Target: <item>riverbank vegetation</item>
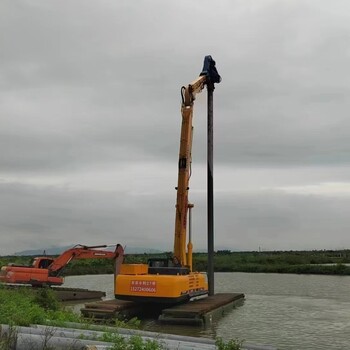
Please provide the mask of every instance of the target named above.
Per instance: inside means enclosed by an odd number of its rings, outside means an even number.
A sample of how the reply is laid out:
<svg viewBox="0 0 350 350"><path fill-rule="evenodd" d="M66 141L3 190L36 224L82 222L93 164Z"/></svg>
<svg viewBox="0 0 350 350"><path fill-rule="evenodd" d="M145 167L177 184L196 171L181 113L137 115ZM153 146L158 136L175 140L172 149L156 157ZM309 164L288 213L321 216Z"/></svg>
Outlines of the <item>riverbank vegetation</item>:
<svg viewBox="0 0 350 350"><path fill-rule="evenodd" d="M348 275L350 275L350 266L345 265L350 263L350 250L338 251L283 251L261 252L231 252L227 250L216 251L214 258L215 271L220 272L228 272L283 273L306 274ZM199 271L205 271L207 268L207 258L206 254L196 254L194 261L195 268Z"/></svg>
<svg viewBox="0 0 350 350"><path fill-rule="evenodd" d="M11 334L2 336L0 333L0 349L12 349L16 341L17 332L16 330L18 326L29 326L34 324L47 325L49 330L55 325L64 326L66 322L82 323L82 319L77 315L71 311L65 310L56 299L52 290L48 288L42 288L36 289L30 288L8 289L4 286L0 286L0 324L10 325ZM129 338L124 337L115 332L107 331L98 340L111 343L110 350L160 350L164 349L161 343L155 340L144 340L139 336L136 335ZM117 326L128 326L128 322L118 321ZM53 335L48 332L47 336L48 340ZM27 348L37 348L34 343L33 345ZM43 349L51 349L53 348L44 346ZM89 328L88 323L85 327Z"/></svg>
<svg viewBox="0 0 350 350"><path fill-rule="evenodd" d="M28 326L37 324L42 325L46 325L48 332L43 334L48 338L43 340L44 345L53 335L52 330L54 326L66 326L67 321L72 326L71 322L78 323L86 323L79 328L83 332L85 327L90 330L91 324L87 324L83 319L72 311L65 310L56 298L54 292L49 288L33 288L27 287L15 289L9 289L4 285L0 285L0 324L9 325L10 330L8 334L0 332L0 349L11 349L15 348L18 326ZM162 342L157 339L144 339L139 335L133 335L129 337L125 337L118 333L118 328L139 328L139 321L132 318L129 322L125 321L116 320L115 331L110 327L102 328L103 335L93 339L107 342L111 344L110 350L165 350ZM226 342L218 337L216 344L218 350L241 350L242 342L235 339ZM28 348L39 348L33 344L28 343ZM52 347L43 345L42 349L52 349ZM85 339L81 335L78 339Z"/></svg>
<svg viewBox="0 0 350 350"><path fill-rule="evenodd" d="M49 288L42 288L39 290L34 290L30 288L8 289L4 286L0 286L0 324L8 324L12 326L28 326L31 324L46 324L55 321L56 325L62 322L79 322L81 318L72 312L63 309L52 292Z"/></svg>
<svg viewBox="0 0 350 350"><path fill-rule="evenodd" d="M252 272L275 273L316 274L339 275L350 275L350 266L345 265L350 263L350 250L346 250L336 251L332 250L298 251L244 252L232 252L228 250L220 250L215 253L214 262L216 272ZM80 260L72 261L65 269L63 275L110 274L114 272L113 261L102 259L94 259L92 260ZM126 255L125 261L128 263L146 263L149 258L170 256L170 253L162 254L134 254ZM194 269L197 271L207 271L207 257L206 253L194 253L193 258ZM0 257L0 266L10 263L29 265L32 257L14 256Z"/></svg>

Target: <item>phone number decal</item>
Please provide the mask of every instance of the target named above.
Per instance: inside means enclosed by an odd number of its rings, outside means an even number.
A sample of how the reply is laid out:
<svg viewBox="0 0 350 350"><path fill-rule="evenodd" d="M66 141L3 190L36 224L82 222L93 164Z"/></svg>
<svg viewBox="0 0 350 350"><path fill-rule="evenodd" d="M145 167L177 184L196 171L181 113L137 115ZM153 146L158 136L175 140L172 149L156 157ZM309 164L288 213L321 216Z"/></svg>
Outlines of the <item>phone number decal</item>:
<svg viewBox="0 0 350 350"><path fill-rule="evenodd" d="M130 291L133 292L139 292L156 293L157 291L157 286L156 281L136 281L132 280L130 286Z"/></svg>

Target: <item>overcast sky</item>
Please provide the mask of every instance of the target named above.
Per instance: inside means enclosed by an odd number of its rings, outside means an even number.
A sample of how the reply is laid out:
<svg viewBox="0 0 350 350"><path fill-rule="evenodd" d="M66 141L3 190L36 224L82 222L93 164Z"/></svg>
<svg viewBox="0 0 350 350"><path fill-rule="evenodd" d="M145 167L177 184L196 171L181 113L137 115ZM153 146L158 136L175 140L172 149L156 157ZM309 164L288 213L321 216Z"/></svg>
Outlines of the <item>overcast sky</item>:
<svg viewBox="0 0 350 350"><path fill-rule="evenodd" d="M350 73L350 1L306 0L229 0L225 1L183 0L98 0L2 0L0 8L0 254L59 245L120 243L127 246L171 250L173 245L180 122L180 87L193 81L201 71L204 55L212 54L223 80L216 87L214 95L214 133L215 249L250 250L333 249L350 247ZM206 92L196 99L194 123L193 170L189 200L196 205L193 211L194 250L206 250Z"/></svg>

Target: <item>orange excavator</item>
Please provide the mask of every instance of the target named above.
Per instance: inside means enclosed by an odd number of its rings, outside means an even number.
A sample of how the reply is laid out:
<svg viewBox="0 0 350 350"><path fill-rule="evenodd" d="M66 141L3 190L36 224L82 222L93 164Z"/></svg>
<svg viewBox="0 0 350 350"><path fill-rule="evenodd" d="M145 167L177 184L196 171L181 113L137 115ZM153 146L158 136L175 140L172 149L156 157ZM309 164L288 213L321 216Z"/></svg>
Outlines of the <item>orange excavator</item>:
<svg viewBox="0 0 350 350"><path fill-rule="evenodd" d="M185 302L196 296L208 294L208 286L205 274L193 271L192 264L192 243L190 238L186 248L187 217L189 209L192 205L188 201L189 182L191 174L191 157L193 128L192 124L194 103L197 93L201 92L206 85L209 89L214 89L214 83L219 83L221 78L216 69L215 62L211 56L205 56L203 69L199 77L190 84L181 88L182 103L181 108L182 120L178 168L178 179L175 224L174 250L172 259L150 259L147 264L122 264L120 271L115 280L115 298L140 302L163 303L171 304Z"/></svg>
<svg viewBox="0 0 350 350"><path fill-rule="evenodd" d="M100 248L107 248L107 245L95 246L91 246L77 245L72 248L65 251L59 256L56 258L45 256L34 258L32 266L21 266L12 264L2 267L0 271L0 282L16 284L31 284L32 286L55 285L62 285L64 281L63 277L61 275L66 265L74 259L115 259L115 273L119 273L120 266L123 260L124 251L121 245L117 244L114 251L110 251Z"/></svg>

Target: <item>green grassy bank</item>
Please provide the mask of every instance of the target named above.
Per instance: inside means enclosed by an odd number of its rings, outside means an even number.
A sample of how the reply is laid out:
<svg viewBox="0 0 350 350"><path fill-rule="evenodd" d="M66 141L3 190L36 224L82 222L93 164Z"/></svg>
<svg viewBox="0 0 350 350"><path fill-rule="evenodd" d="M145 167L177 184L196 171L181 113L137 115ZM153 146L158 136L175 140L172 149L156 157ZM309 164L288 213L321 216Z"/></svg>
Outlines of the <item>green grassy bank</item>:
<svg viewBox="0 0 350 350"><path fill-rule="evenodd" d="M24 326L28 326L31 324L45 324L54 321L58 324L68 321L76 322L80 322L80 317L72 312L63 309L55 297L52 291L48 288L42 288L39 290L34 290L30 288L21 288L17 290L13 289L8 289L4 286L0 286L0 323L4 324Z"/></svg>

